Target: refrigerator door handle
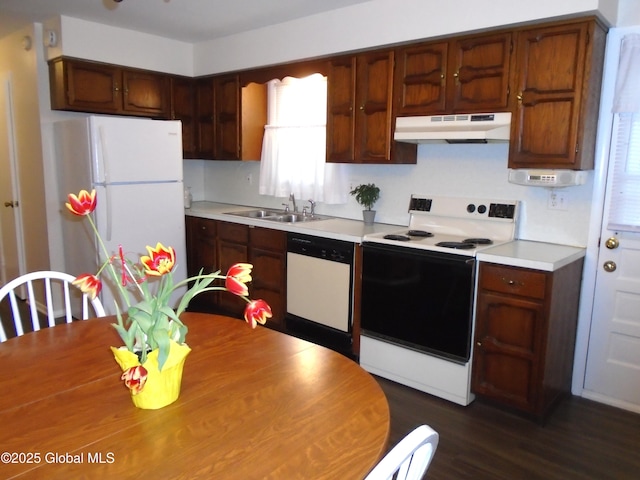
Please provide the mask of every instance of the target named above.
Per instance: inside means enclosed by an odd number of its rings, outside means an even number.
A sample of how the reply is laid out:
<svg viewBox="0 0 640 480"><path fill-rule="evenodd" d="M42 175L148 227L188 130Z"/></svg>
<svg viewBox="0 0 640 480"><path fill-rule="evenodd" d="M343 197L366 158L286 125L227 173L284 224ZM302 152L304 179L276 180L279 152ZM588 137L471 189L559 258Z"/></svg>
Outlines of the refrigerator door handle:
<svg viewBox="0 0 640 480"><path fill-rule="evenodd" d="M98 126L99 148L99 156L98 161L102 167L105 191L105 202L106 224L105 234L107 242L112 240L112 208L111 191L110 178L108 166L109 164L107 156L107 150L106 134L102 125Z"/></svg>
<svg viewBox="0 0 640 480"><path fill-rule="evenodd" d="M112 225L113 227L112 214L113 209L112 206L112 202L111 185L108 183L104 184L105 200L106 208L105 206L106 216L106 230L105 232L107 241L112 241Z"/></svg>

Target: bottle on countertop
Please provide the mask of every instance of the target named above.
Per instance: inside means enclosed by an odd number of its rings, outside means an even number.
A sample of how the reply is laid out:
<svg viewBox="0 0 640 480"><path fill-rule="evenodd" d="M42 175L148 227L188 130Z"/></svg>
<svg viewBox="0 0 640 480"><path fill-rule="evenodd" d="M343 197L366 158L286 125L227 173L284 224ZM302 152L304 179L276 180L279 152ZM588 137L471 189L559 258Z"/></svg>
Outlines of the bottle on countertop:
<svg viewBox="0 0 640 480"><path fill-rule="evenodd" d="M193 199L191 191L191 187L185 187L184 192L184 208L187 209L191 208L192 201Z"/></svg>

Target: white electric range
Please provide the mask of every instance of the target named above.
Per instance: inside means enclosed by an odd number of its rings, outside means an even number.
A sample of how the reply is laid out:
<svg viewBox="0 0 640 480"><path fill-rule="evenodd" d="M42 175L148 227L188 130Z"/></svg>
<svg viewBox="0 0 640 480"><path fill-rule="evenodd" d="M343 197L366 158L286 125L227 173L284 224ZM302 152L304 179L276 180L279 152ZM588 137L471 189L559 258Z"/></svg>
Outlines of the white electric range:
<svg viewBox="0 0 640 480"><path fill-rule="evenodd" d="M412 195L409 208L410 218L408 227L393 232L377 233L366 235L362 241L462 255L473 256L481 249L509 242L514 239L516 224L518 202L489 199Z"/></svg>
<svg viewBox="0 0 640 480"><path fill-rule="evenodd" d="M469 404L473 399L470 389L477 267L475 256L478 251L514 240L519 202L491 199L412 195L409 208L410 218L408 227L392 232L370 234L363 237L363 266L360 364L370 372L463 405Z"/></svg>

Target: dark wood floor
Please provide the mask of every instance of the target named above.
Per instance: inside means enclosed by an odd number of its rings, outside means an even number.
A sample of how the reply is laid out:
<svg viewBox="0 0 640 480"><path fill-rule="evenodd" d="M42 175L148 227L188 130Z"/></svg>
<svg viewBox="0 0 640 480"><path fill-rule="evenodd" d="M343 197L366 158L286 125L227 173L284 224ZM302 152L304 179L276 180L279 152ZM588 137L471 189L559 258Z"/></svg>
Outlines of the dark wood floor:
<svg viewBox="0 0 640 480"><path fill-rule="evenodd" d="M391 412L391 430L390 447L419 424L428 424L440 434L440 441L433 461L425 478L432 480L520 480L571 480L575 479L622 480L640 479L640 415L576 397L565 400L554 410L544 426L477 400L466 408L384 379L376 377L387 396Z"/></svg>

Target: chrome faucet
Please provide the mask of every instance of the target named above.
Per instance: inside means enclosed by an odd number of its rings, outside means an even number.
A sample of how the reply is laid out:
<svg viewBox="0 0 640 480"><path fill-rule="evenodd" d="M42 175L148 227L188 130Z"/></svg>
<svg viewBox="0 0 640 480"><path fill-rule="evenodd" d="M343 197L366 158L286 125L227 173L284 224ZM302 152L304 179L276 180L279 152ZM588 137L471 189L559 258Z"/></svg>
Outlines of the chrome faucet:
<svg viewBox="0 0 640 480"><path fill-rule="evenodd" d="M314 217L315 211L316 202L315 202L311 199L308 200L308 201L310 204L310 215Z"/></svg>
<svg viewBox="0 0 640 480"><path fill-rule="evenodd" d="M289 201L293 202L293 212L297 213L298 212L296 204L295 197L293 193L291 193L289 197Z"/></svg>

